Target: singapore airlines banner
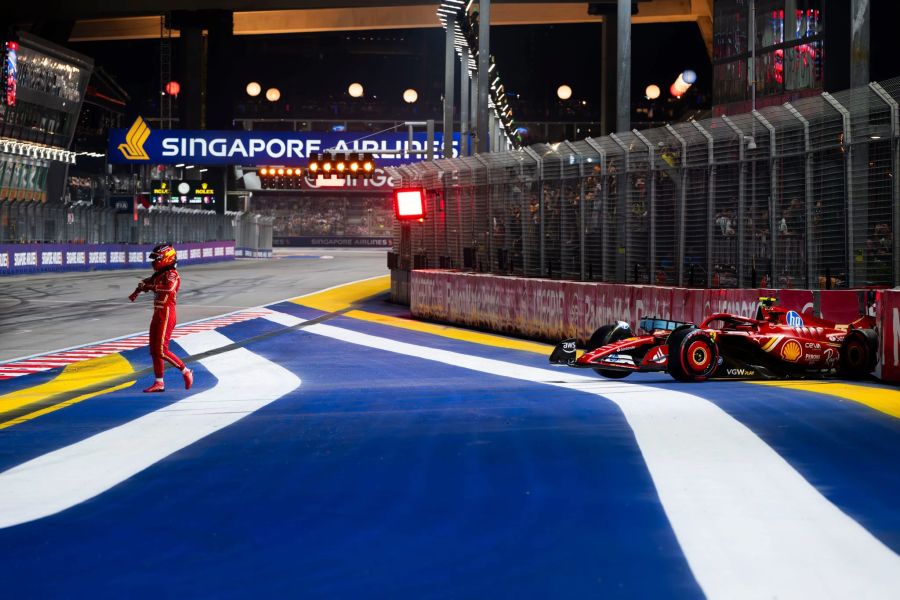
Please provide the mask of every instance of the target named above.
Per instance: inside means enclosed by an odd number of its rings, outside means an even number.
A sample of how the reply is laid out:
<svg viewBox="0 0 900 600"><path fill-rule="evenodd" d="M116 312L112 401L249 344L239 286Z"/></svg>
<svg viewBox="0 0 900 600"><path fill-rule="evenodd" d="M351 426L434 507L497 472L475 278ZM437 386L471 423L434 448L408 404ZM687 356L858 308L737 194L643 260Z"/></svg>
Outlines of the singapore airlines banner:
<svg viewBox="0 0 900 600"><path fill-rule="evenodd" d="M305 165L310 156L327 150L372 153L380 167L398 165L425 159L427 140L425 132L414 133L411 148L407 132L384 133L360 139L368 134L356 132L280 132L258 131L204 131L151 129L143 119L139 117L129 129L110 129L108 155L110 163L127 164L176 164L181 163L199 165L281 165L286 166ZM441 134L435 134L435 155L439 153L442 142ZM457 133L454 137L454 157L457 153L459 141Z"/></svg>

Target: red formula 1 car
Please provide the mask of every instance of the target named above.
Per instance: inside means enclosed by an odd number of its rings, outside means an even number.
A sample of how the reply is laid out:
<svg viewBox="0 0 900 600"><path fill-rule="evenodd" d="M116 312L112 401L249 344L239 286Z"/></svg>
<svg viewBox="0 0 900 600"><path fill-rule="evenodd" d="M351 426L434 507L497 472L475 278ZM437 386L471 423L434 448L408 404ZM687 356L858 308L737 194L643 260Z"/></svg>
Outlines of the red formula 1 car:
<svg viewBox="0 0 900 600"><path fill-rule="evenodd" d="M636 336L625 321L603 326L593 334L583 355L576 357L576 340L570 339L559 342L550 357L550 363L591 369L608 378L623 378L634 372L667 372L678 381L701 381L711 378L740 379L771 379L820 376L834 374L849 378L865 377L874 369L877 357L877 337L874 317L864 316L847 325L837 324L776 306L773 298L761 298L755 319L721 312L712 314L698 325L646 317L639 322L643 335Z"/></svg>

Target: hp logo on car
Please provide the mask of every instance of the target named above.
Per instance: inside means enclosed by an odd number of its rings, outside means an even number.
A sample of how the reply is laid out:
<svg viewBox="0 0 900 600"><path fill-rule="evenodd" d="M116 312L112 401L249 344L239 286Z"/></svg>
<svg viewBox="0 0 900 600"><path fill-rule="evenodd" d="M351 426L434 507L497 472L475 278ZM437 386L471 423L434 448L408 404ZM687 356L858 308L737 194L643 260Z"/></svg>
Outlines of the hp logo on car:
<svg viewBox="0 0 900 600"><path fill-rule="evenodd" d="M797 312L792 310L786 314L786 319L787 323L790 327L797 328L803 327L804 323L803 319Z"/></svg>

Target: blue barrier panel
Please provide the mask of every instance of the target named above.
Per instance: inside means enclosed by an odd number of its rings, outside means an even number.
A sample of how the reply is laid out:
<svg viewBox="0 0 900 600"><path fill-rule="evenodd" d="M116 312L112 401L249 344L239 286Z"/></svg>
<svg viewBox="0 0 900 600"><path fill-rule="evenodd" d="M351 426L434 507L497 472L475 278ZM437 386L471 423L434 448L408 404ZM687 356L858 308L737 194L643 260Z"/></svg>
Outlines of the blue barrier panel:
<svg viewBox="0 0 900 600"><path fill-rule="evenodd" d="M235 255L239 257L250 258L271 258L273 254L273 250L242 248L235 248Z"/></svg>
<svg viewBox="0 0 900 600"><path fill-rule="evenodd" d="M148 267L150 263L148 256L154 245L148 244L50 244L28 243L24 244L0 244L0 276L49 272L105 270ZM234 241L215 241L212 242L175 244L179 263L185 265L233 260L236 254Z"/></svg>

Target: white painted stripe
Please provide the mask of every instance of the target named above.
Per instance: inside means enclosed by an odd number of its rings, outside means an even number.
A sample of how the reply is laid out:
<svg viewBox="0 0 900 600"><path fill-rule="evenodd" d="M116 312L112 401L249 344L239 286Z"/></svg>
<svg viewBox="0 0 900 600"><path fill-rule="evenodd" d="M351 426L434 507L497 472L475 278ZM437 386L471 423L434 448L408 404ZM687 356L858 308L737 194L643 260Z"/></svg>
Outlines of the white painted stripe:
<svg viewBox="0 0 900 600"><path fill-rule="evenodd" d="M148 339L147 335L140 332L136 332L124 335L97 341L58 349L48 352L44 352L15 358L4 361L0 361L0 364L10 364L31 358L46 356L50 354L57 354L70 351L77 351L83 349L92 349L105 343L120 341L126 339ZM237 310L225 315L242 315L246 314L246 318L241 318L241 321L249 320L260 317L268 313L267 309L263 312L259 311L265 307L252 307L253 312L248 313L246 310ZM209 317L185 323L181 326L193 324L208 323L218 319L222 318L222 314L218 316ZM278 301L285 302L290 301L294 297ZM355 282L350 282L342 285L348 285Z"/></svg>
<svg viewBox="0 0 900 600"><path fill-rule="evenodd" d="M401 342L318 323L303 331L363 346L430 360L489 374L542 383L602 396L618 404L633 430L663 506L693 572L704 592L711 598L895 598L900 586L900 557L823 496L789 464L753 432L711 402L685 392L576 375L570 370L540 369ZM288 327L305 320L281 312L265 318Z"/></svg>
<svg viewBox="0 0 900 600"><path fill-rule="evenodd" d="M240 348L199 361L219 380L215 386L124 424L24 463L0 474L0 528L13 526L55 514L94 497L191 444L234 423L296 389L302 383L298 377L284 368L248 350ZM231 344L233 340L213 331L183 338L178 342L189 354L196 354Z"/></svg>
<svg viewBox="0 0 900 600"><path fill-rule="evenodd" d="M103 349L120 350L128 350L137 348L147 344L117 344L115 345L104 346Z"/></svg>
<svg viewBox="0 0 900 600"><path fill-rule="evenodd" d="M13 363L31 358L81 349L91 348L99 344L133 338L140 336L147 340L146 334L142 335L142 331L88 343L53 350L48 352L44 352L18 357L4 361L0 361L0 365ZM272 312L267 306L257 306L232 311L221 315L199 319L181 324L187 325L212 322L217 319L233 317L238 315L246 316L246 320L250 320L268 315ZM346 282L299 296L293 296L270 303L272 305L289 302L298 298L302 298L350 285L383 277L384 275L370 277Z"/></svg>
<svg viewBox="0 0 900 600"><path fill-rule="evenodd" d="M61 363L66 364L72 361L69 359L54 357L48 357L44 359L32 359L15 364L22 365L37 365L44 364Z"/></svg>

